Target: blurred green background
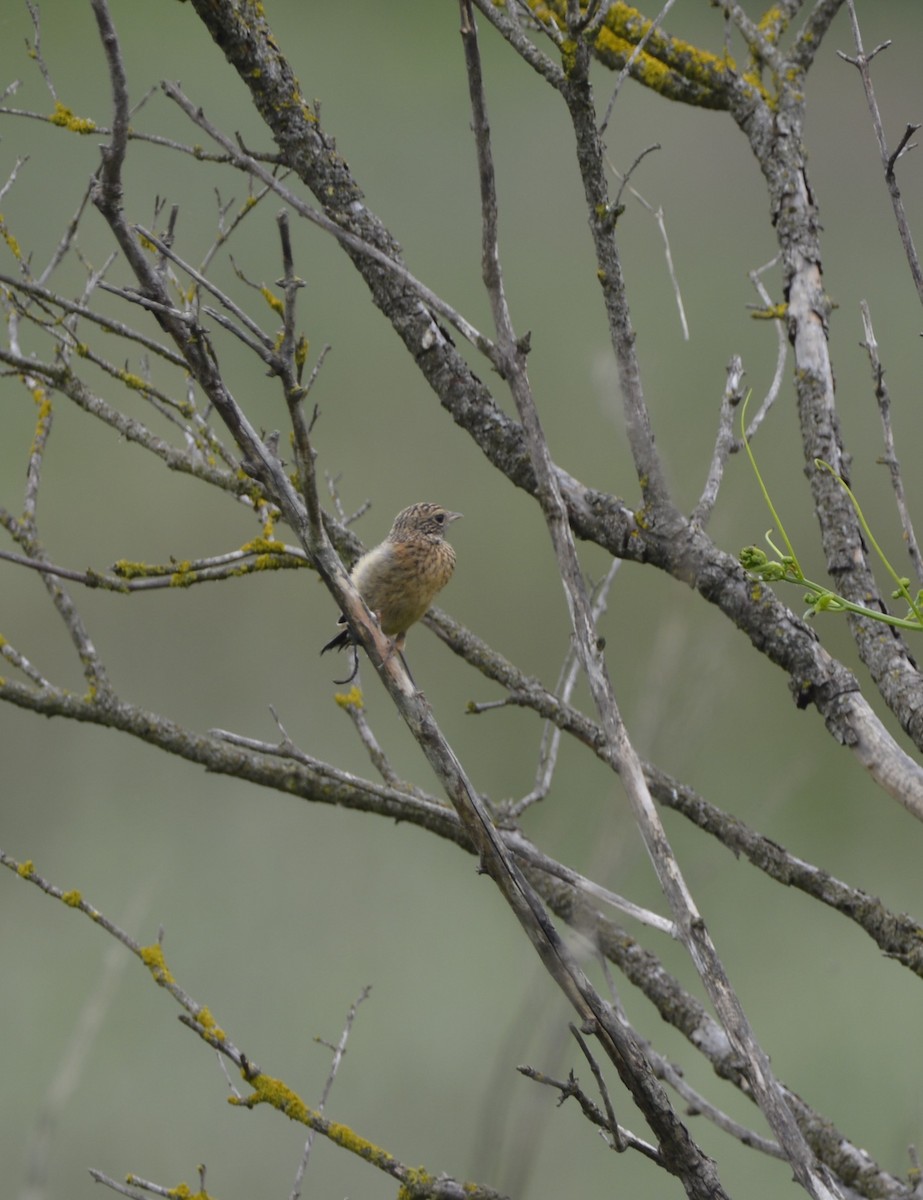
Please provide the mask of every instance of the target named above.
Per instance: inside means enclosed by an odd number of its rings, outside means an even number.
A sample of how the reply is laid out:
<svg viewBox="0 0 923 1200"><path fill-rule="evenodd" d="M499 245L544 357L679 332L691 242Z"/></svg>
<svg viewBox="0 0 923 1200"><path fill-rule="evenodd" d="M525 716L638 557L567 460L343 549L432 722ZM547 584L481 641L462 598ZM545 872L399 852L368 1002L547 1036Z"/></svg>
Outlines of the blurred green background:
<svg viewBox="0 0 923 1200"><path fill-rule="evenodd" d="M349 1003L370 983L327 1111L402 1159L539 1200L565 1195L671 1195L671 1185L631 1154L613 1158L576 1111L514 1073L518 1063L590 1080L566 1033L567 1011L490 883L469 858L418 832L218 779L118 735L4 708L0 713L0 846L63 887L73 887L145 943L163 926L169 967L245 1052L312 1102L325 1081L330 1053L312 1039L337 1040ZM622 709L640 752L790 849L902 910L921 914L920 828L831 742L815 712L796 712L783 677L688 589L629 564L619 572L603 627ZM339 250L317 230L295 228L301 324L313 347L333 346L316 388L318 468L335 476L346 509L372 501L356 531L373 543L407 502L434 498L466 515L452 530L460 566L442 605L514 661L552 686L568 644L565 606L539 509L495 474L434 400ZM665 216L692 336L683 341L656 223L632 200L619 225L648 403L677 497L690 510L704 481L728 357L740 353L757 399L773 377L776 331L747 312L757 298L746 275L775 254L760 175L730 117L676 107L627 83L609 129L610 156L622 170L656 141L632 183ZM778 1075L892 1171L903 1172L923 1114L918 987L845 922L778 888L667 813L683 869ZM339 3L265 0L275 34L374 209L402 243L410 269L485 330L490 320L479 277L479 204L456 5L448 0ZM532 330L531 376L555 460L586 483L637 501L564 106L480 22L499 188L506 287L519 330ZM323 587L305 572L127 598L75 592L119 693L200 731L216 726L272 741L271 704L304 750L364 775L372 772L334 696L332 663L316 658L337 614ZM228 1109L225 1077L139 966L128 960L52 1139L47 1196L77 1200L100 1194L87 1168L175 1185L204 1161L215 1196L288 1195L304 1132L271 1113ZM909 501L920 512L920 311L898 243L858 75L834 53L854 49L844 10L808 82L811 183L820 204L843 435L854 456L853 483L882 544L902 562L857 308L868 298L888 375ZM181 560L234 549L258 530L245 508L161 466L58 399L40 506L40 530L54 562L103 569L116 559ZM110 946L90 924L5 873L0 876L0 1153L9 1196L21 1195L38 1118ZM640 902L664 909L617 781L565 741L551 796L527 816L527 831L549 853ZM112 1L134 102L162 79L176 80L219 126L257 148L270 148L241 86L186 4ZM498 802L530 790L541 728L525 711L466 716L465 703L500 695L418 628L408 640L412 669L478 788ZM38 270L49 258L98 161L97 143L25 118L2 120L0 182L28 154L1 212ZM125 203L131 221L154 225L154 195L180 205L177 252L197 262L215 234L217 198L245 200L245 181L157 147L131 146ZM109 119L107 76L89 4L44 0L41 47L62 104L103 124ZM921 112L919 0L858 3L867 48L893 38L873 77L892 143ZM781 398L755 446L764 475L809 574L823 575L808 487L803 474L788 370ZM74 657L36 576L0 563L0 631L54 681L82 687ZM1 377L0 503L18 513L35 411L19 381ZM26 7L9 1L0 13L0 87L22 80L7 106L48 113L52 101L24 45L32 30ZM770 522L746 462L731 460L710 533L729 551L759 539ZM693 1119L693 1133L716 1159L727 1190L757 1200L791 1191L789 1176ZM315 1149L304 1194L386 1197L394 1184L322 1142ZM229 338L218 338L225 376L257 427L285 426L280 392ZM723 1086L626 986L627 1012L720 1105L762 1130L758 1114ZM281 273L273 200L263 201L230 246L247 277L272 284ZM425 763L366 669L368 716L396 768L424 788L436 787ZM668 28L720 52L722 22L704 0L680 0ZM159 93L136 116L137 127L192 143L203 139ZM923 217L920 154L908 155L899 171L911 221ZM86 214L79 245L94 267L110 252L101 217ZM275 320L224 263L214 272L270 331ZM843 628L831 617L818 624L825 645L859 670ZM692 990L699 989L677 948L643 936ZM618 1117L642 1136L646 1131L615 1083ZM606 559L584 546L585 569L598 578ZM69 267L58 286L76 293L80 271ZM603 103L614 81L600 70L596 90ZM779 274L763 277L777 300Z"/></svg>

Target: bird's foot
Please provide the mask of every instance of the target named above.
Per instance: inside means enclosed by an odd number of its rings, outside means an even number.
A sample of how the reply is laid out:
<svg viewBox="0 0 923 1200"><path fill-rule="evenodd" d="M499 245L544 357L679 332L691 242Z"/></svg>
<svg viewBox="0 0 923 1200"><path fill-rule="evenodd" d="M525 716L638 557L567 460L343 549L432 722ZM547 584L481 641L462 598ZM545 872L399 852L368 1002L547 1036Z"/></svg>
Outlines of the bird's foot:
<svg viewBox="0 0 923 1200"><path fill-rule="evenodd" d="M405 642L405 634L400 634L392 639L388 638L388 649L383 659L383 664L389 662L396 652L400 656L406 668L406 661L403 660L403 650Z"/></svg>
<svg viewBox="0 0 923 1200"><path fill-rule="evenodd" d="M357 645L352 645L354 659L352 672L347 678L340 680L332 680L337 686L341 686L352 683L359 671L359 649Z"/></svg>

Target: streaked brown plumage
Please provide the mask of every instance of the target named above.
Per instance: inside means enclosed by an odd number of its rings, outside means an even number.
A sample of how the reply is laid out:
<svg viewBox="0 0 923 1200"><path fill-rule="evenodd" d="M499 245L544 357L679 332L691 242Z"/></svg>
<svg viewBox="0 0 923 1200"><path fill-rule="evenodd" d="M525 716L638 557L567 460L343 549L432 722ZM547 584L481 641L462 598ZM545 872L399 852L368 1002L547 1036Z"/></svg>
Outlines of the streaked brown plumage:
<svg viewBox="0 0 923 1200"><path fill-rule="evenodd" d="M447 526L463 514L449 511L436 503L422 502L410 506L398 514L386 539L359 559L351 571L351 579L371 611L377 615L382 632L394 640L394 648L401 652L408 628L421 619L437 594L448 582L454 570L457 555L445 538ZM342 615L339 623L345 627L322 648L321 653L355 643Z"/></svg>

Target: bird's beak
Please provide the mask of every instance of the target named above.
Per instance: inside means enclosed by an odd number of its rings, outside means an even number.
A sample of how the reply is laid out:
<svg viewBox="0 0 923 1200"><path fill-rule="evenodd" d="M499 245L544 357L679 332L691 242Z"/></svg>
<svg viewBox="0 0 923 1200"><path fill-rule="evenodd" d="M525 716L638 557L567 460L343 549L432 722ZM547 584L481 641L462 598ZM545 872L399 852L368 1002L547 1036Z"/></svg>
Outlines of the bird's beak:
<svg viewBox="0 0 923 1200"><path fill-rule="evenodd" d="M446 512L446 520L450 523L462 517L463 514L456 512Z"/></svg>

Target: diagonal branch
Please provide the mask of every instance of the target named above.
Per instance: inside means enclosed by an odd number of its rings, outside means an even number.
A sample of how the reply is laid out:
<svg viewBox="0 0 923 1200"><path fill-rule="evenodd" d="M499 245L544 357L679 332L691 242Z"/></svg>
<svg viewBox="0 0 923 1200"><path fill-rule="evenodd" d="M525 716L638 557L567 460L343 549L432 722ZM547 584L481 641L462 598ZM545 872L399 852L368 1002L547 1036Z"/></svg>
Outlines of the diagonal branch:
<svg viewBox="0 0 923 1200"><path fill-rule="evenodd" d="M755 1097L805 1190L818 1200L840 1195L831 1175L818 1164L796 1122L767 1057L755 1037L681 873L646 784L643 771L623 723L596 630L563 499L534 402L521 343L516 341L503 290L497 245L496 196L476 33L469 0L462 0L462 24L481 184L484 276L497 329L498 344L507 361L506 378L524 428L543 510L567 596L576 646L608 743L619 759L621 778L682 940L736 1049L742 1055ZM596 122L583 119L594 111L588 80L589 53L585 42L579 42L565 93L574 121L586 196L595 200L605 186ZM630 379L627 401L639 423L633 441L637 467L654 462L653 440L644 418L639 380ZM600 207L595 202L589 206L598 252L614 258L614 239L592 219ZM627 308L621 303L612 335L618 353L628 317ZM649 490L663 503L654 479Z"/></svg>
<svg viewBox="0 0 923 1200"><path fill-rule="evenodd" d="M848 699L859 687L850 671L818 650L816 633L767 593L763 601L775 609L771 620L761 605L752 603L749 580L734 560L697 532L637 522L632 505L596 489L555 467L575 536L591 541L618 556L653 565L690 584L744 631L756 648L787 672L798 706L815 705L836 740L855 747L864 737L854 723L865 718ZM311 190L337 225L388 257L400 261L397 241L370 208L344 161L309 105L261 10L205 0L190 0L201 20L239 75L280 148L280 158ZM373 256L341 241L368 288L372 299L404 343L415 364L453 419L471 436L489 462L516 486L536 495L536 480L521 425L510 419L435 322L428 308ZM805 230L813 230L812 217L803 215L804 176L789 167L770 141L775 125L772 112L749 83L730 74L726 100L735 119L748 134L768 179L781 241L799 246ZM923 747L923 706L917 700L917 686L890 657L875 677L914 743ZM799 291L799 314L825 312L825 296ZM805 392L816 378L811 362L799 362ZM826 442L811 450L835 465L839 457ZM594 225L607 219L605 188L598 197L602 206ZM630 349L633 335L629 324L620 330L624 344ZM855 524L849 511L840 513L846 528ZM781 197L790 193L794 202L786 207Z"/></svg>
<svg viewBox="0 0 923 1200"><path fill-rule="evenodd" d="M674 1170L681 1177L692 1200L718 1200L722 1194L711 1162L695 1147L651 1071L638 1044L595 989L549 917L542 902L515 863L464 768L439 729L429 705L413 685L400 658L394 654L351 583L311 503L306 504L287 477L278 459L258 436L220 377L207 334L192 314L178 313L169 303L162 282L138 248L122 210L120 170L125 146L111 145L103 150L105 165L95 199L135 274L143 295L154 301L157 319L187 359L191 373L206 392L264 486L268 488L369 655L387 691L439 779L478 853L485 872L492 876L550 974L583 1020L593 1022L603 1047L633 1091ZM92 0L113 74L114 105L127 106L118 44L105 0ZM122 124L116 115L114 130Z"/></svg>
<svg viewBox="0 0 923 1200"><path fill-rule="evenodd" d="M156 985L167 992L181 1009L180 1021L205 1043L231 1062L252 1090L246 1097L233 1093L230 1102L244 1109L266 1104L351 1153L410 1188L421 1171L409 1166L347 1127L324 1117L319 1109L311 1109L282 1080L266 1075L254 1061L236 1045L218 1024L207 1006L197 1000L178 982L169 968L163 950L163 930L156 944L143 946L91 904L76 890L65 891L38 874L30 861L20 863L0 848L0 865L36 886L47 895L82 913L119 943L146 967ZM496 1191L474 1183L461 1183L444 1176L434 1178L426 1194L438 1200L456 1200L460 1195L476 1200L505 1200ZM103 1183L110 1183L102 1173L93 1171L94 1178ZM168 1195L166 1189L158 1189L159 1194ZM117 1186L124 1194L136 1195Z"/></svg>

